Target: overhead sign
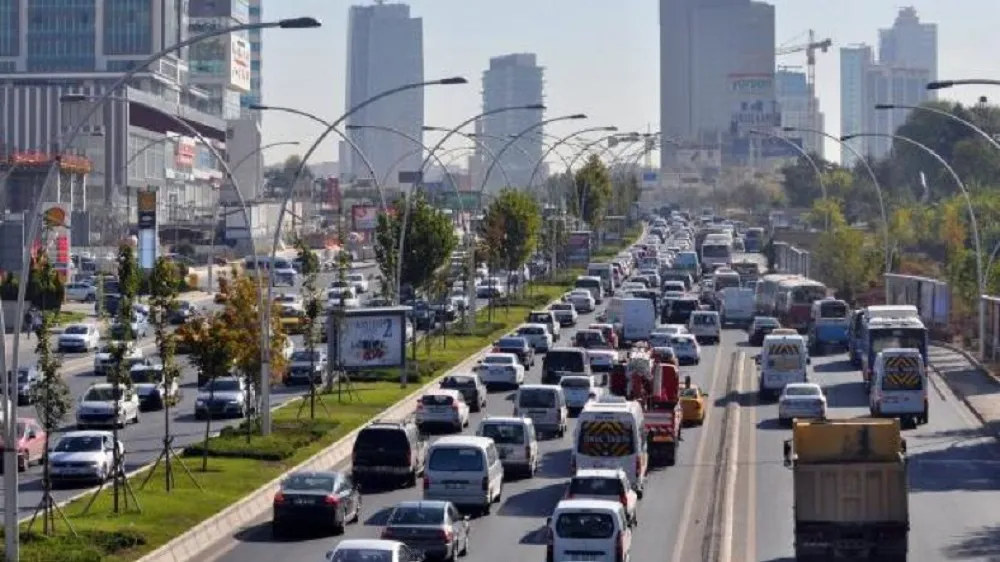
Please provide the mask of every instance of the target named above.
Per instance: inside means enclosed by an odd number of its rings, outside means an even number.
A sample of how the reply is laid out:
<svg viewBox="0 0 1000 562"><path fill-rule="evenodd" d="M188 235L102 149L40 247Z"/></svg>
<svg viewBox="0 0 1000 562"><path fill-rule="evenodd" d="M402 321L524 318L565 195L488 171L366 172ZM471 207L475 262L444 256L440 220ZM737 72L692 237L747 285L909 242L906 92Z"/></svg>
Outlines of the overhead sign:
<svg viewBox="0 0 1000 562"><path fill-rule="evenodd" d="M331 314L329 318L328 333L336 335L328 339L328 352L335 367L348 370L373 370L400 367L405 365L406 327L406 317L409 307L386 307L382 308L350 309Z"/></svg>

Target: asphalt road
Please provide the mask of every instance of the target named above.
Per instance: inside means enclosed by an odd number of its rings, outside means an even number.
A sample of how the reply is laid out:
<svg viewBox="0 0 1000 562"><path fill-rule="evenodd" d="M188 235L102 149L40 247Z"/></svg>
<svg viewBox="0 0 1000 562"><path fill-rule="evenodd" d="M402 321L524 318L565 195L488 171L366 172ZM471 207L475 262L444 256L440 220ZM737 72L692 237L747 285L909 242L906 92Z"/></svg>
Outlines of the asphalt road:
<svg viewBox="0 0 1000 562"><path fill-rule="evenodd" d="M491 515L473 521L471 559L479 561L540 560L544 558L544 523L563 494L570 474L569 467L572 434L575 420L571 420L570 430L563 439L552 438L541 442L542 464L534 479L509 481L505 484L502 505ZM256 524L221 542L207 560L214 559L223 562L269 562L280 559L295 560L322 560L325 553L342 539L378 537L391 507L401 501L421 498L420 487L389 492L368 494L363 497L362 523L349 527L343 536L331 538L326 536L309 537L293 542L275 542L270 533L270 514L265 515ZM633 548L633 561L660 560L663 553L672 549L681 515L680 503L670 498L683 497L695 467L693 461L694 453L701 436L699 427L684 429L684 440L676 466L661 470L651 475L644 500L640 503L639 524ZM682 374L691 375L694 382L708 389L724 365L718 346L704 346L701 365L682 369ZM510 415L513 392L490 394L486 415ZM526 376L526 383L539 383L541 360ZM594 314L581 316L578 326L582 328L594 321ZM473 432L482 414L473 414L468 432ZM565 343L575 331L564 331L561 343Z"/></svg>

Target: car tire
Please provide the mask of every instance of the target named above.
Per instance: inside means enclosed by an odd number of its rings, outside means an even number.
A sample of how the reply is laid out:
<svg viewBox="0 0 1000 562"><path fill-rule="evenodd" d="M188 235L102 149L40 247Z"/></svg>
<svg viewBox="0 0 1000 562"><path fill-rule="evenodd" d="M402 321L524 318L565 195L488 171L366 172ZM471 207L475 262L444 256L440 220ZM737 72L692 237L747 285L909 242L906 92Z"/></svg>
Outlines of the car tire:
<svg viewBox="0 0 1000 562"><path fill-rule="evenodd" d="M353 514L350 520L350 523L357 524L361 522L361 514L363 505L360 493L357 498L357 503Z"/></svg>

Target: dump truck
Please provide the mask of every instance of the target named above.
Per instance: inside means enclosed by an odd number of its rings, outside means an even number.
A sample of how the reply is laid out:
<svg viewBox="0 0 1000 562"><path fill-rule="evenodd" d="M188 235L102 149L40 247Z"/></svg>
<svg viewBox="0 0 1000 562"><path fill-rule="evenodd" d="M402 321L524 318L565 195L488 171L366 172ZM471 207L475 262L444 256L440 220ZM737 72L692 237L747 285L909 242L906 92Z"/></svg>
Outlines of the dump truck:
<svg viewBox="0 0 1000 562"><path fill-rule="evenodd" d="M814 562L834 560L877 560L881 562L905 562L907 558L909 524L906 443L902 437L899 419L856 418L843 420L795 420L791 439L784 442L784 464L793 471L794 491L794 546L796 562Z"/></svg>

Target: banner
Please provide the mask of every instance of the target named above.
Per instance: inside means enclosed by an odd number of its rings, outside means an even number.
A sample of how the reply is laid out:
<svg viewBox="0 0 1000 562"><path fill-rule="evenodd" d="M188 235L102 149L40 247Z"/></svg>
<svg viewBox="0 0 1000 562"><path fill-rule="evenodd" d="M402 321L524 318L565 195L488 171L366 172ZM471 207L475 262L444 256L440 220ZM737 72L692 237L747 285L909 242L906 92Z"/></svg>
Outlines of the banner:
<svg viewBox="0 0 1000 562"><path fill-rule="evenodd" d="M773 73L766 74L732 74L728 76L729 86L729 92L731 99L731 135L738 137L744 137L749 135L749 131L755 129L770 130L781 125L780 112L780 107L777 101Z"/></svg>
<svg viewBox="0 0 1000 562"><path fill-rule="evenodd" d="M585 268L590 263L591 257L591 243L592 233L589 231L576 231L569 234L567 239L566 254L566 266L573 268Z"/></svg>
<svg viewBox="0 0 1000 562"><path fill-rule="evenodd" d="M354 205L352 208L352 220L353 230L361 232L373 231L377 228L378 212L378 207L373 205Z"/></svg>

